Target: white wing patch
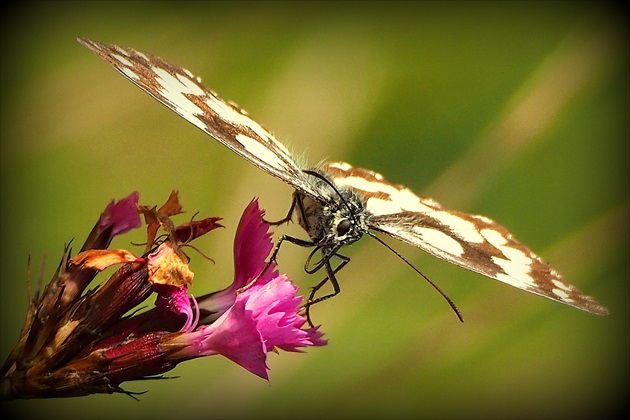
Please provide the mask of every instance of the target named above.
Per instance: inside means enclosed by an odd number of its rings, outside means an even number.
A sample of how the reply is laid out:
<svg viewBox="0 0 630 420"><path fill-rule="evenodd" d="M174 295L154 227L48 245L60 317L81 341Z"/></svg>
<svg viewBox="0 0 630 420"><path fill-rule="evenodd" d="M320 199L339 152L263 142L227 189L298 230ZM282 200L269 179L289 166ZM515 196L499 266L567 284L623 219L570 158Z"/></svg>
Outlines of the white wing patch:
<svg viewBox="0 0 630 420"><path fill-rule="evenodd" d="M439 230L418 226L412 226L412 231L416 233L424 242L432 244L435 248L455 257L459 257L463 255L465 251L462 245L452 237L445 233Z"/></svg>
<svg viewBox="0 0 630 420"><path fill-rule="evenodd" d="M454 214L443 210L441 211L435 211L430 213L431 217L437 220L442 224L450 227L452 231L454 231L465 241L479 244L484 242L487 238L477 230L477 226L472 221L464 219Z"/></svg>
<svg viewBox="0 0 630 420"><path fill-rule="evenodd" d="M168 72L157 67L154 71L157 76L156 82L160 84L159 93L174 107L176 112L183 115L197 116L201 116L205 113L198 105L189 99L186 95L203 95L203 91L195 84L180 75L173 76ZM205 124L200 118L189 118L187 119L199 128L204 129Z"/></svg>
<svg viewBox="0 0 630 420"><path fill-rule="evenodd" d="M403 210L400 205L396 204L394 201L377 197L371 197L366 200L366 207L374 214L378 214L382 215L387 214L393 214L402 212Z"/></svg>
<svg viewBox="0 0 630 420"><path fill-rule="evenodd" d="M275 167L284 167L285 162L278 157L273 151L263 145L255 139L246 135L238 133L235 138L245 149L249 153L256 156L263 161L270 164Z"/></svg>

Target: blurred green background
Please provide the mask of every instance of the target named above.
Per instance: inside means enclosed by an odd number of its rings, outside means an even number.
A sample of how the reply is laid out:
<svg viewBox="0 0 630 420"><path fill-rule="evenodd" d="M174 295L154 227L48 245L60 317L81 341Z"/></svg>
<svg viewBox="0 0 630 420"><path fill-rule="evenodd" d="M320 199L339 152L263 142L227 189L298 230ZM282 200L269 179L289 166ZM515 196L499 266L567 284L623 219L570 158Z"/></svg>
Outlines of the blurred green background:
<svg viewBox="0 0 630 420"><path fill-rule="evenodd" d="M1 138L1 355L3 360L14 344L25 316L27 255L31 252L33 283L45 258L44 280L48 281L68 240L79 246L108 202L139 189L143 204L161 204L177 188L188 213L222 216L227 228L210 234L197 245L216 261L215 265L193 254L197 295L228 285L232 274L231 242L242 210L257 195L272 220L284 216L290 202L291 188L257 170L143 93L74 40L78 35L151 52L187 67L224 98L234 100L313 165L324 159L342 160L378 171L452 208L488 215L504 224L580 288L609 307L611 315L599 317L522 292L445 263L399 243L390 242L455 300L467 321L461 325L443 300L417 275L374 241L365 239L347 250L353 262L339 274L343 293L313 309L315 321L322 324L330 345L300 354L270 354L270 385L219 356L187 362L170 373L179 379L123 384L129 391L149 390L138 402L124 395L3 402L2 411L29 418L518 418L601 417L627 402L629 333L628 246L629 114L627 14L607 5L574 2L268 3L23 2L6 8L2 17ZM308 251L287 246L280 255L280 265L304 291L319 280L300 271ZM117 240L114 245L137 250L130 242L143 240L140 232ZM277 230L302 235L296 226Z"/></svg>

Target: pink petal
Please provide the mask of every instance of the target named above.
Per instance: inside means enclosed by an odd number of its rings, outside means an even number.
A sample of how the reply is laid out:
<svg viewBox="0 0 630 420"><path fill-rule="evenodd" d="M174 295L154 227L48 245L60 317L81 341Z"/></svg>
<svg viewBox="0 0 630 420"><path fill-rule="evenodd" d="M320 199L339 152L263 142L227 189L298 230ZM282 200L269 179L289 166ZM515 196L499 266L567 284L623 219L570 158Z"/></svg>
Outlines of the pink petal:
<svg viewBox="0 0 630 420"><path fill-rule="evenodd" d="M266 266L266 260L273 246L268 224L263 221L264 211L260 209L257 200L252 200L245 210L238 227L234 247L235 274L233 283L224 290L203 296L198 299L200 309L205 315L200 320L200 324L206 324L214 321L234 303L236 298L236 292L257 277ZM275 264L272 264L262 277L265 281L278 273L275 270Z"/></svg>
<svg viewBox="0 0 630 420"><path fill-rule="evenodd" d="M127 197L116 202L112 200L103 213L98 223L98 227L101 231L111 227L111 237L125 233L133 229L140 227L142 223L139 215L137 211L137 207L139 198L139 194L137 191L132 193Z"/></svg>
<svg viewBox="0 0 630 420"><path fill-rule="evenodd" d="M261 336L256 327L256 323L245 306L245 302L237 302L220 318L213 325L202 327L201 331L205 336L200 344L200 351L205 355L220 354L238 364L249 371L264 379L268 380L266 360L266 350Z"/></svg>
<svg viewBox="0 0 630 420"><path fill-rule="evenodd" d="M181 331L191 331L195 327L198 316L198 307L197 310L197 314L194 313L190 303L191 300L188 295L188 291L186 286L180 288L172 285L154 284L153 289L158 295L155 302L155 306L159 309L177 315L183 315L187 318L184 324L181 328Z"/></svg>
<svg viewBox="0 0 630 420"><path fill-rule="evenodd" d="M269 225L263 221L264 211L260 209L257 200L252 200L244 212L238 227L234 246L235 276L233 286L234 290L243 287L250 281L260 274L266 265L266 260L273 246L269 229ZM273 271L273 266L267 271Z"/></svg>
<svg viewBox="0 0 630 420"><path fill-rule="evenodd" d="M261 287L253 287L241 294L238 298L247 299L247 309L252 310L252 315L257 321L257 327L265 341L266 347L270 350L276 347L289 351L299 351L298 347L328 344L321 338L322 334L317 332L317 328L304 330L302 328L306 322L305 317L299 314L301 298L296 296L297 288L283 275L273 279Z"/></svg>

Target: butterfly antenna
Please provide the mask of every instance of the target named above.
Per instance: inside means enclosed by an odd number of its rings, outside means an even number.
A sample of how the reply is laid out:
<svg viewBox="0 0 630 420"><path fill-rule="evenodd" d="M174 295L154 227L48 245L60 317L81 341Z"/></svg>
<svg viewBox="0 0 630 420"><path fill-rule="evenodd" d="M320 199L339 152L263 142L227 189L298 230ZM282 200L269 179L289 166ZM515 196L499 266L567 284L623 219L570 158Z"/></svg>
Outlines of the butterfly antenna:
<svg viewBox="0 0 630 420"><path fill-rule="evenodd" d="M392 252L397 256L409 266L417 273L421 276L443 297L448 303L456 314L460 321L463 323L464 321L462 314L459 310L455 304L438 286L419 270L401 254L377 236L369 231L366 232L369 236L373 238Z"/></svg>

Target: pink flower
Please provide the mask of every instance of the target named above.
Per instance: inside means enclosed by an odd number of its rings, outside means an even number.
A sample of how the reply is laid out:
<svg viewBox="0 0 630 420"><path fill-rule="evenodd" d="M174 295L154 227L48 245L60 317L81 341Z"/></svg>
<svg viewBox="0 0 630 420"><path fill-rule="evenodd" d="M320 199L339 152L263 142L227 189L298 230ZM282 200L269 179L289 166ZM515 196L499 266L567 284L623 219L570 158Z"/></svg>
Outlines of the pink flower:
<svg viewBox="0 0 630 420"><path fill-rule="evenodd" d="M172 342L187 345L170 358L187 358L220 354L237 363L254 374L268 380L266 360L266 354L276 348L288 351L299 351L302 347L326 345L318 328L303 328L307 320L300 313L301 297L296 297L297 289L284 275L279 275L274 264L267 265L266 259L273 246L267 225L263 222L264 212L259 209L257 201L252 201L245 211L239 224L234 247L235 265L235 275L233 283L222 291L198 298L199 310L203 315L196 330L181 335Z"/></svg>

